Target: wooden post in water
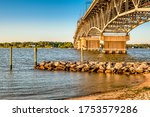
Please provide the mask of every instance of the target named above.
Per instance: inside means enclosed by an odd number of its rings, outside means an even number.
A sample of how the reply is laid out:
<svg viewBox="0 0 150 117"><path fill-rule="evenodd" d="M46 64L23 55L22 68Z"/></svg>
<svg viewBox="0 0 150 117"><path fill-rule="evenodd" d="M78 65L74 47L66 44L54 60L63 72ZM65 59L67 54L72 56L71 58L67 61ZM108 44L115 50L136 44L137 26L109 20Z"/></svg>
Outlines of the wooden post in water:
<svg viewBox="0 0 150 117"><path fill-rule="evenodd" d="M13 57L13 52L12 54L13 51L11 46L10 49L10 70L12 70L12 57L13 59L12 55Z"/></svg>
<svg viewBox="0 0 150 117"><path fill-rule="evenodd" d="M80 55L81 59L81 63L82 62L84 61L83 54L83 47L81 45L81 57Z"/></svg>
<svg viewBox="0 0 150 117"><path fill-rule="evenodd" d="M34 47L34 66L37 66L37 49L38 48Z"/></svg>

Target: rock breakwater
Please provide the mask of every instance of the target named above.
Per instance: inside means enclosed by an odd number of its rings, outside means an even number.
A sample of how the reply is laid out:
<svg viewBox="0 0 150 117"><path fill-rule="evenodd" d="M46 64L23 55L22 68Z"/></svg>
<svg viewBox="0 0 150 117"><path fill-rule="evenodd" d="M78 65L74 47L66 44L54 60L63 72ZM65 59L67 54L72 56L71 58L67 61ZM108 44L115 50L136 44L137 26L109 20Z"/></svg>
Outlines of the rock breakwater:
<svg viewBox="0 0 150 117"><path fill-rule="evenodd" d="M122 74L135 74L150 73L150 63L146 62L115 62L117 63L111 62L92 62L94 61L86 62L75 62L53 61L44 62L46 61L39 63L36 67L35 65L35 69L43 70L54 71L60 71L77 72L86 72L93 73L91 72L100 73L105 73Z"/></svg>

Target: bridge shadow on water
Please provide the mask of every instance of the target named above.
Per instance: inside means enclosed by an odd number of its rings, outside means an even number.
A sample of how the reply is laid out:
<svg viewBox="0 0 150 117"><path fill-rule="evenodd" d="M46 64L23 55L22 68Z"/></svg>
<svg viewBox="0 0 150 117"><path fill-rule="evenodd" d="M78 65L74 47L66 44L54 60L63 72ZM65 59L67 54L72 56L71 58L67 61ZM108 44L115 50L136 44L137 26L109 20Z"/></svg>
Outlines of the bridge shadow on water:
<svg viewBox="0 0 150 117"><path fill-rule="evenodd" d="M150 53L149 49L129 49L127 54L103 54L98 51L84 51L84 60L87 61L94 61L109 62L149 62L150 60Z"/></svg>

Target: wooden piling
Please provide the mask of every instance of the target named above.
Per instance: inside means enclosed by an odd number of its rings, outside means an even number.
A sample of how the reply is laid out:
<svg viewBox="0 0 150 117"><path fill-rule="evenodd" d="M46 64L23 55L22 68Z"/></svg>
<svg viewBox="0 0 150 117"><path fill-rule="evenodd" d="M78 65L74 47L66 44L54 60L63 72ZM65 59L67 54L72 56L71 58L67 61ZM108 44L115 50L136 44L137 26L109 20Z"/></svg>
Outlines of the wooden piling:
<svg viewBox="0 0 150 117"><path fill-rule="evenodd" d="M13 52L12 47L10 47L10 70L12 70L12 64Z"/></svg>
<svg viewBox="0 0 150 117"><path fill-rule="evenodd" d="M34 51L34 66L37 66L37 48L35 46Z"/></svg>
<svg viewBox="0 0 150 117"><path fill-rule="evenodd" d="M81 57L81 62L85 61L84 60L83 53L83 47L81 47L81 54L80 59Z"/></svg>

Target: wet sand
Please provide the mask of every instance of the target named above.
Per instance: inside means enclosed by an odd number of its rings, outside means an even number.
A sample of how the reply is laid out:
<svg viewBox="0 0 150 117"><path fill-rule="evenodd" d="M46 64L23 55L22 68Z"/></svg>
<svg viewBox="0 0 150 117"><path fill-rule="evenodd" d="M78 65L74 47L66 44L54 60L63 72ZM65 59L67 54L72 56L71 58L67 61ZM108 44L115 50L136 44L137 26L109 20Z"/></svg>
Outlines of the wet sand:
<svg viewBox="0 0 150 117"><path fill-rule="evenodd" d="M102 93L86 96L74 98L66 99L69 100L150 100L150 74L144 74L145 78L145 82L141 83L140 85L129 88L119 89L121 90L112 91L104 93Z"/></svg>

